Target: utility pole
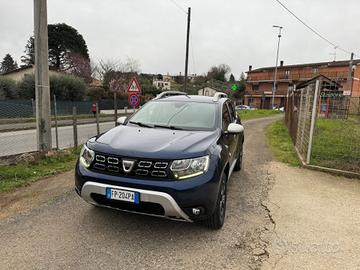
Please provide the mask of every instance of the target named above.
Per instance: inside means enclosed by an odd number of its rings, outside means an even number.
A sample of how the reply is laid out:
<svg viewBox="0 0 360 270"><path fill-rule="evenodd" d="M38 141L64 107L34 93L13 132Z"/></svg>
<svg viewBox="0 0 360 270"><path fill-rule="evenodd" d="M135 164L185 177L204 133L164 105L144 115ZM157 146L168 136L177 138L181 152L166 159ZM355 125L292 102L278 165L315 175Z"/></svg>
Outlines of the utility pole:
<svg viewBox="0 0 360 270"><path fill-rule="evenodd" d="M348 90L350 94L350 98L352 96L353 80L353 75L352 77L353 69L353 65L354 53L351 53L351 56L349 64L349 71L347 80L348 82L348 87L347 91Z"/></svg>
<svg viewBox="0 0 360 270"><path fill-rule="evenodd" d="M335 63L337 55L337 50L338 46L334 46L334 53L330 53L330 55L334 56L333 62L334 61Z"/></svg>
<svg viewBox="0 0 360 270"><path fill-rule="evenodd" d="M185 93L187 90L187 86L188 68L188 63L189 49L189 45L190 29L191 13L191 9L189 6L187 15L187 33L186 48L185 65L185 76L184 89Z"/></svg>
<svg viewBox="0 0 360 270"><path fill-rule="evenodd" d="M274 28L279 28L278 41L277 51L276 58L276 62L274 76L274 81L272 95L272 110L274 107L275 95L277 88L277 71L278 67L279 51L280 46L281 32L283 28L282 26L273 25Z"/></svg>
<svg viewBox="0 0 360 270"><path fill-rule="evenodd" d="M52 146L51 133L51 126L50 97L48 67L48 37L47 14L47 0L34 0L34 31L35 41L34 45L35 49L35 85L36 107L36 116L37 138L37 146L39 151L43 152L51 150Z"/></svg>

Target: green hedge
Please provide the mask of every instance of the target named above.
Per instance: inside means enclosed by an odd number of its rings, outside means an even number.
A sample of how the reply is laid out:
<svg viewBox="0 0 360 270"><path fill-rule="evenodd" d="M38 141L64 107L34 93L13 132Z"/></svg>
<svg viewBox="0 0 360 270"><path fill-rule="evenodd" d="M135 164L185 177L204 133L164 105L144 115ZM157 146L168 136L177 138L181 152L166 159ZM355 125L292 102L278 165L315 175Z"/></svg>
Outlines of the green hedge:
<svg viewBox="0 0 360 270"><path fill-rule="evenodd" d="M102 87L89 87L87 90L87 96L88 96L90 100L97 101L108 98L109 96L106 90Z"/></svg>
<svg viewBox="0 0 360 270"><path fill-rule="evenodd" d="M22 80L18 84L19 90L19 94L20 98L25 99L34 99L35 97L35 82L34 75L28 75L26 74Z"/></svg>
<svg viewBox="0 0 360 270"><path fill-rule="evenodd" d="M84 99L86 95L86 90L87 88L85 82L81 79L73 76L65 75L63 76L51 76L50 79L50 89L51 95L55 94L58 100L80 101Z"/></svg>
<svg viewBox="0 0 360 270"><path fill-rule="evenodd" d="M69 75L56 75L50 77L50 93L52 97L55 94L58 100L79 101L83 100L86 95L86 89L87 89L86 85L82 79ZM19 92L19 96L24 99L28 99L35 98L35 82L34 75L25 75L22 81L18 83Z"/></svg>
<svg viewBox="0 0 360 270"><path fill-rule="evenodd" d="M18 98L18 89L17 85L15 81L11 79L0 77L0 100L10 99L14 99Z"/></svg>

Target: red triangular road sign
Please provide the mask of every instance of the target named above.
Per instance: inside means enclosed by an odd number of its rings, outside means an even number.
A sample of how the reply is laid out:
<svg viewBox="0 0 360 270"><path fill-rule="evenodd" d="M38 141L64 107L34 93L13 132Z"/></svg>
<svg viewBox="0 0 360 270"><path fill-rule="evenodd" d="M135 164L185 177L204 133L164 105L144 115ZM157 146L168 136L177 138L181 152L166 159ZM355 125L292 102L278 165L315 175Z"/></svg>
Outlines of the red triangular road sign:
<svg viewBox="0 0 360 270"><path fill-rule="evenodd" d="M127 91L129 93L141 93L141 89L136 79L137 78L133 78L130 83Z"/></svg>

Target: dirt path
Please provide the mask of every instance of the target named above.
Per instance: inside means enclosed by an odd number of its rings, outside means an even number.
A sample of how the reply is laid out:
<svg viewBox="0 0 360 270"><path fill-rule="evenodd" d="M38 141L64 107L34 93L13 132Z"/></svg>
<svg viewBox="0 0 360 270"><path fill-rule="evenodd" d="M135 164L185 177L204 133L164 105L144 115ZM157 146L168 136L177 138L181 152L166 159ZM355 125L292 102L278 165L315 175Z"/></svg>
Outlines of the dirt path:
<svg viewBox="0 0 360 270"><path fill-rule="evenodd" d="M43 179L33 183L31 185L20 188L13 192L9 193L0 194L0 220L14 215L20 213L24 213L50 200L53 200L67 192L71 191L73 188L73 176L75 172L71 171L56 176Z"/></svg>
<svg viewBox="0 0 360 270"><path fill-rule="evenodd" d="M360 269L360 180L334 176L324 173L297 168L291 168L281 163L274 162L270 163L270 173L274 176L275 182L266 203L274 222L275 231L271 239L271 245L268 249L270 256L269 260L264 264L264 269L282 269L286 270L297 269Z"/></svg>
<svg viewBox="0 0 360 270"><path fill-rule="evenodd" d="M82 200L73 192L73 176L71 172L37 182L30 187L18 190L13 198L14 204L5 203L12 195L2 199L1 213L7 218L0 220L0 269L176 269L259 269L264 261L268 258L267 247L271 225L268 213L262 203L266 199L271 178L268 171L268 165L271 160L271 156L267 147L264 128L276 118L250 121L245 123L246 135L244 158L244 169L238 173L234 173L229 183L229 193L226 223L221 231L212 231L194 224L169 221L157 218L128 214L113 210L93 207ZM46 193L36 194L39 189L47 189ZM20 210L26 210L21 214L15 214Z"/></svg>

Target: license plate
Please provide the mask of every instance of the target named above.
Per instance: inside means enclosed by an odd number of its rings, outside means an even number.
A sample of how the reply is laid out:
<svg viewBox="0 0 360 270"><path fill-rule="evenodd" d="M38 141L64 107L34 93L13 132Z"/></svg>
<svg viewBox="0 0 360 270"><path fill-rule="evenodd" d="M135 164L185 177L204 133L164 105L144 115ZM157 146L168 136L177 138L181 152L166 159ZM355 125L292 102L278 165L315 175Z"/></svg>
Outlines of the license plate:
<svg viewBox="0 0 360 270"><path fill-rule="evenodd" d="M116 200L131 202L137 204L139 204L140 198L140 194L137 192L135 192L124 190L109 188L107 188L106 191L106 195L107 199L111 199Z"/></svg>

